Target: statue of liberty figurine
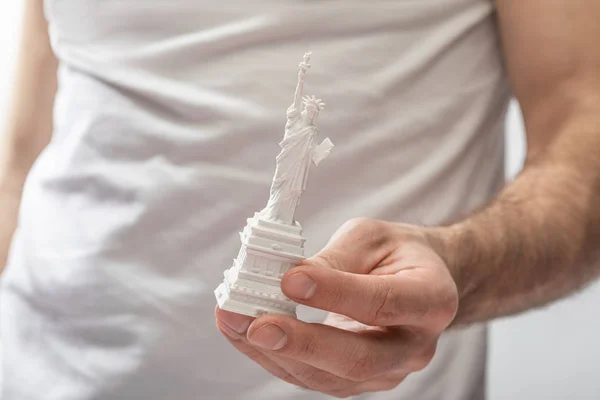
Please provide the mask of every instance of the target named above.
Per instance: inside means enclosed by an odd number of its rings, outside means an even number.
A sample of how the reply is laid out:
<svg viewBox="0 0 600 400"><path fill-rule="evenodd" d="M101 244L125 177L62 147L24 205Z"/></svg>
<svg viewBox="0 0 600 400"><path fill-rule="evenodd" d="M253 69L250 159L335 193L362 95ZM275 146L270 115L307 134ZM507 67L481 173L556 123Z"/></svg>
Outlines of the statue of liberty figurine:
<svg viewBox="0 0 600 400"><path fill-rule="evenodd" d="M321 144L317 144L318 131L316 125L318 115L324 108L325 104L314 96L303 97L304 76L309 68L310 53L306 53L299 66L298 81L293 103L287 110L287 120L284 137L280 144L281 151L276 159L276 168L267 205L263 210L247 220L247 225L240 234L241 247L232 267L225 271L223 281L214 292L220 308L233 312L255 317L268 313L281 314L296 317L296 303L284 295L281 289L281 279L285 273L304 259L304 247L305 239L301 226L295 219L295 212L307 184L307 179L311 168L317 165L330 154L333 145L329 139L325 139Z"/></svg>
<svg viewBox="0 0 600 400"><path fill-rule="evenodd" d="M298 80L293 103L287 110L287 120L284 139L280 143L281 151L276 159L276 169L270 191L270 195L267 206L258 214L263 218L269 220L291 225L295 224L294 216L301 196L306 188L308 175L312 165L316 166L329 155L333 145L329 138L325 139L321 144L317 145L317 139L318 131L316 123L319 112L324 109L325 103L313 96L303 98L303 90L305 74L309 67L310 53L306 53L299 67Z"/></svg>

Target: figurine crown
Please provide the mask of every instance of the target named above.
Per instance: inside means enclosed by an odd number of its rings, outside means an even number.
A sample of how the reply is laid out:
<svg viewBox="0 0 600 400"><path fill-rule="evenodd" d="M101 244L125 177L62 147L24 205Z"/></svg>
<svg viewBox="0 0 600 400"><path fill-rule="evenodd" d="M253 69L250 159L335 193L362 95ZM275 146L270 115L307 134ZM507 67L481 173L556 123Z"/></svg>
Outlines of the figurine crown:
<svg viewBox="0 0 600 400"><path fill-rule="evenodd" d="M303 104L304 104L306 108L313 108L317 111L320 111L324 109L326 104L320 99L318 99L314 96L305 96L303 100Z"/></svg>

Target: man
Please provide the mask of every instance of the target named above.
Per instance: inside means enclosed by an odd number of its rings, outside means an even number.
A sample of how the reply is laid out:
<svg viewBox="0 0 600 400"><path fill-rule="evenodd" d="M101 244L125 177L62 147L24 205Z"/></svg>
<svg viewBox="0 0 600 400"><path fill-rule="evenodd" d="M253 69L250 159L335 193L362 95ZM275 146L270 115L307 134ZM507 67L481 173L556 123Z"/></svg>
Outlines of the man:
<svg viewBox="0 0 600 400"><path fill-rule="evenodd" d="M3 399L311 399L358 394L370 399L482 399L486 320L542 305L576 290L599 275L597 244L600 227L599 49L593 44L599 33L600 4L586 0L503 0L270 2L213 2L180 0L168 2L50 0L45 2L53 49L61 64L52 139L29 173L20 205L21 212L3 282L0 314L4 364ZM319 118L321 131L336 143L335 154L313 175L299 211L313 257L288 274L281 285L286 294L303 304L334 312L323 325L266 315L254 321L217 310L217 325L234 346L265 369L258 368L217 337L210 321L214 307L212 292L238 247L235 234L247 216L264 205L281 131L280 109L288 104L296 58L310 48L313 53L311 82L329 106ZM42 36L41 2L29 0L21 76L4 151L5 201L15 207L24 177L49 128L53 62ZM509 97L502 59L527 123L528 157L523 173L502 189L502 151L504 114Z"/></svg>

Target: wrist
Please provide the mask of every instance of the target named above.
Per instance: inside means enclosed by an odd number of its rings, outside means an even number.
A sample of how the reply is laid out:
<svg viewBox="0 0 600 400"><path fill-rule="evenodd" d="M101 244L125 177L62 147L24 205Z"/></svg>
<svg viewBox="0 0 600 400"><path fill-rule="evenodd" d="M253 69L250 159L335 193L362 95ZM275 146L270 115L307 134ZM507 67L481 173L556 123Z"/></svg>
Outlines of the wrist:
<svg viewBox="0 0 600 400"><path fill-rule="evenodd" d="M425 235L430 245L445 263L457 287L459 298L462 298L468 292L471 285L468 281L468 275L464 274L464 261L461 261L461 251L472 251L467 248L472 246L466 238L464 234L464 227L457 225L428 228L425 231Z"/></svg>

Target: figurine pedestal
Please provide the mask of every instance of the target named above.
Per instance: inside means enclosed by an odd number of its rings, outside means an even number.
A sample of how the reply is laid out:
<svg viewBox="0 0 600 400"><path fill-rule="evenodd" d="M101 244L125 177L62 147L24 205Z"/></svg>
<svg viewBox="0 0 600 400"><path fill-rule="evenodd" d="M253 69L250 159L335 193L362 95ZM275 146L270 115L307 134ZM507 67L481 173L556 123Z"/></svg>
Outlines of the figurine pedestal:
<svg viewBox="0 0 600 400"><path fill-rule="evenodd" d="M302 235L302 229L300 225L287 225L263 219L257 212L253 218L247 219L248 223L240 235L242 244L240 251L231 268L225 271L224 280L215 291L218 304L221 309L254 317L264 314L280 314L296 317L296 308L297 304L285 296L281 290L281 279L288 270L304 259L304 245L305 239Z"/></svg>

